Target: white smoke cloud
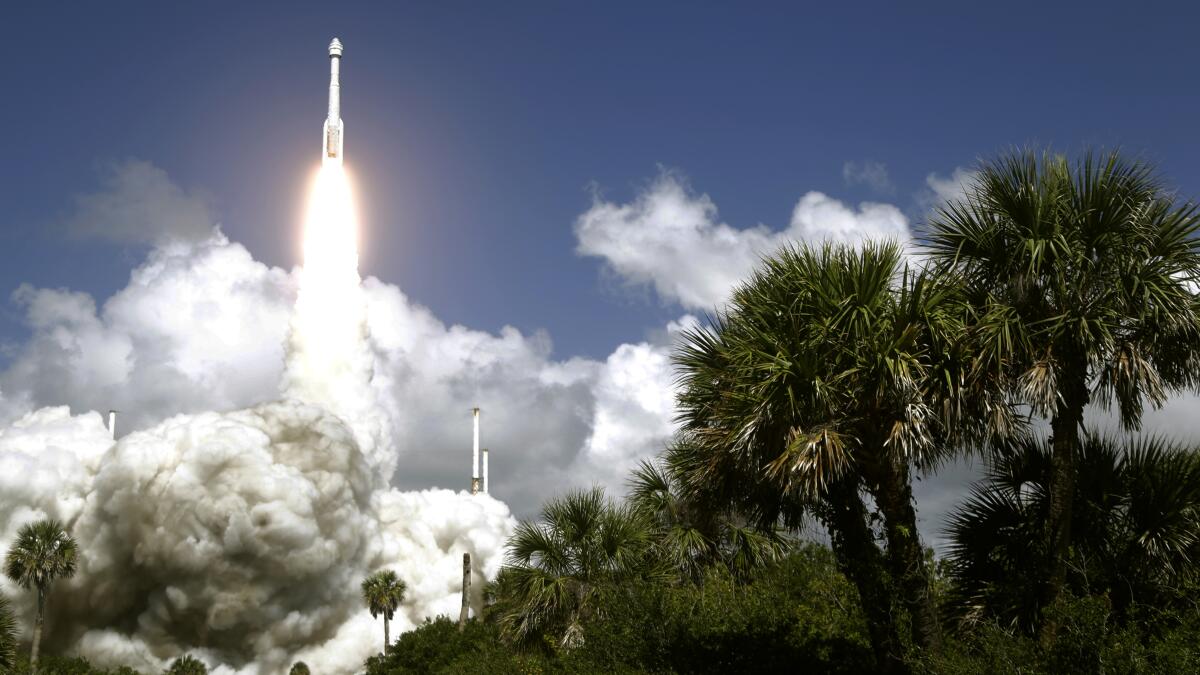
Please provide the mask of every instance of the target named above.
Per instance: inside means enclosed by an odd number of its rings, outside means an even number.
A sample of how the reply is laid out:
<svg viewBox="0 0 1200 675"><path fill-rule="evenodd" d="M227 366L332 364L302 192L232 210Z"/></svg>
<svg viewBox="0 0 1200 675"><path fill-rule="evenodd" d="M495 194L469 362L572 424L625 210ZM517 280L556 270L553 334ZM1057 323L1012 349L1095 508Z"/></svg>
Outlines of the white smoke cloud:
<svg viewBox="0 0 1200 675"><path fill-rule="evenodd" d="M808 192L796 203L788 228L777 232L763 225L739 230L718 220L716 205L707 194L696 194L676 172L664 172L628 204L619 204L596 198L591 207L576 220L577 253L602 258L608 269L631 284L648 284L666 301L677 302L685 308L709 311L726 299L733 286L746 277L764 255L769 255L788 242L829 240L854 243L862 240L891 238L905 243L910 237L908 220L896 206L866 201L855 208L819 192Z"/></svg>
<svg viewBox="0 0 1200 675"><path fill-rule="evenodd" d="M608 361L551 359L549 337L506 328L496 335L443 324L392 286L370 278L341 299L362 309L350 362L323 371L315 387L303 340L284 348L303 275L259 264L216 229L204 240L171 239L156 246L122 289L101 304L85 293L22 286L13 296L32 331L0 378L0 547L7 547L21 524L47 516L69 523L83 550L80 572L55 593L48 639L53 648L78 652L101 664L157 670L187 651L223 672L275 673L302 658L319 672L352 672L379 647L379 627L363 610L357 585L370 571L392 566L411 586L392 635L436 614L457 612L462 552L471 552L480 582L498 571L504 542L516 521L499 500L442 489L401 492L386 485L396 465L395 482L408 487L466 487L469 463L469 406L485 408L485 443L493 448L492 492L510 496L528 512L566 485L592 483L594 477L576 469L599 457L610 471L596 477L619 487L622 466L659 451L671 430L661 414L671 395L665 369L668 335L620 349ZM122 438L114 444L96 411L119 407ZM31 622L31 603L22 603L23 620ZM10 596L29 600L5 581Z"/></svg>
<svg viewBox="0 0 1200 675"><path fill-rule="evenodd" d="M33 336L17 350L8 368L0 376L0 422L7 422L38 406L66 404L75 410L121 410L120 428L140 428L178 413L239 408L276 396L284 359L283 347L296 286L290 273L255 262L243 246L231 242L217 230L200 242L171 242L153 249L145 262L132 272L129 283L99 307L88 294L22 286L12 297L23 310Z"/></svg>
<svg viewBox="0 0 1200 675"><path fill-rule="evenodd" d="M584 359L553 360L550 337L506 328L495 334L445 324L394 286L369 277L363 283L374 362L372 386L393 423L392 434L401 468L393 481L404 488L467 488L470 468L469 408L483 407L483 444L491 449L493 488L520 513L531 514L544 499L566 485L588 484L599 478L576 471L578 455L608 451L604 438L626 437L642 440L619 450L637 458L660 451L668 425L637 401L660 409L671 379L665 368L671 333L618 348L606 362ZM98 307L87 294L27 288L18 293L32 335L0 377L0 423L9 422L39 406L67 404L76 411L119 409L118 431L145 428L178 413L236 409L277 397L284 366L284 344L297 286L295 274L254 261L243 247L215 231L208 240L156 249L131 275L130 283ZM629 363L622 350L658 364L655 374L643 383L657 394L620 393L609 371ZM592 434L598 420L605 420L610 430ZM623 479L612 478L604 483L618 489Z"/></svg>

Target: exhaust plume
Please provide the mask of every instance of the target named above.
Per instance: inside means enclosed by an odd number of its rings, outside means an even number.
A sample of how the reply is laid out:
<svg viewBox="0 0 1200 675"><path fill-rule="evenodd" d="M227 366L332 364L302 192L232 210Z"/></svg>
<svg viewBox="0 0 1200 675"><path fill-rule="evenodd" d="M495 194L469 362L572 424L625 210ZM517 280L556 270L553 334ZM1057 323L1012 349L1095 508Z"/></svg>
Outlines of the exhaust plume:
<svg viewBox="0 0 1200 675"><path fill-rule="evenodd" d="M403 493L387 487L396 465L388 415L374 397L371 346L357 264L357 223L349 180L340 164L325 163L314 181L304 232L304 263L286 347L280 400L233 411L180 415L114 440L99 412L72 416L65 407L35 410L0 432L0 533L8 543L23 522L53 516L68 522L81 547L80 572L50 595L47 647L81 654L103 667L126 665L145 671L159 671L185 652L199 657L217 673L284 674L299 659L321 673L355 673L378 647L377 628L357 596L360 580L380 568L392 568L409 584L409 597L396 616L397 633L413 628L425 617L454 612L461 602L461 556L467 551L485 576L498 572L504 540L516 525L505 505L489 497L445 490ZM32 623L32 603L24 603L21 620ZM8 586L9 596L27 599Z"/></svg>

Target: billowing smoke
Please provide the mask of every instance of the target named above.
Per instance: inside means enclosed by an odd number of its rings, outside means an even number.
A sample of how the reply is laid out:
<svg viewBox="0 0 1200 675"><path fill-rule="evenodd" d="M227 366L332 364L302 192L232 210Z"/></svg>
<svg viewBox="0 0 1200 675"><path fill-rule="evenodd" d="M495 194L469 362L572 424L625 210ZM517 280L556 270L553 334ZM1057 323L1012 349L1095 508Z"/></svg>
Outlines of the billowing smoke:
<svg viewBox="0 0 1200 675"><path fill-rule="evenodd" d="M227 412L204 412L174 416L113 442L98 412L72 416L66 407L44 408L23 415L0 433L0 534L6 547L21 524L40 517L57 517L68 524L79 541L82 561L76 577L55 587L50 609L50 648L77 652L102 665L124 665L155 672L183 653L192 653L223 673L282 673L300 659L318 673L353 673L381 644L381 631L363 610L358 585L371 571L390 566L410 585L407 600L397 618L399 631L458 606L462 553L471 552L477 572L488 577L497 573L504 540L515 524L506 505L490 497L443 490L406 493L387 487L397 464L389 412L378 402L364 295L358 276L352 203L340 166L334 176L327 167L317 182L306 230L306 255L288 339L279 400Z"/></svg>

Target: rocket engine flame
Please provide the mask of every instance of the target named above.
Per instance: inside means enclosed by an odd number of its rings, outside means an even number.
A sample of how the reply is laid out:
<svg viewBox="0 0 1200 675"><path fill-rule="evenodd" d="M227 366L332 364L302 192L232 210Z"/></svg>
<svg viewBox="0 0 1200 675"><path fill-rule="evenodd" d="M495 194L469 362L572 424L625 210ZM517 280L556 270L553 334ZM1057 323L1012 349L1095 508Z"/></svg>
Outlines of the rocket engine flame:
<svg viewBox="0 0 1200 675"><path fill-rule="evenodd" d="M359 286L357 239L358 223L349 180L341 164L324 164L317 173L312 185L303 231L303 265L293 327L293 374L297 381L291 384L341 382L350 366L346 361L361 341L365 317ZM329 397L317 396L313 403L327 403Z"/></svg>
<svg viewBox="0 0 1200 675"><path fill-rule="evenodd" d="M388 430L392 427L372 391L373 359L369 345L365 300L358 271L358 218L350 179L341 163L323 163L313 180L303 232L304 265L300 271L299 290L291 324L287 362L282 395L319 406L338 415L354 430L357 443L385 479L390 477L396 464Z"/></svg>

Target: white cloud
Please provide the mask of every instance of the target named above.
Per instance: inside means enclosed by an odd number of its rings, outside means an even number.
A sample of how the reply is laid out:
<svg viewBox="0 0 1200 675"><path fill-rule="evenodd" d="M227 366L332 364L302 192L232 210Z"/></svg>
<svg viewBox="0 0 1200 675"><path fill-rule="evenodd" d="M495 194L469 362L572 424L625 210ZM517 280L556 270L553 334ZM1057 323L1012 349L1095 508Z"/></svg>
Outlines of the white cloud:
<svg viewBox="0 0 1200 675"><path fill-rule="evenodd" d="M74 211L64 220L68 231L81 236L104 238L123 243L149 243L175 239L195 240L207 237L214 220L210 200L198 191L186 191L171 181L165 171L146 161L131 159L102 166L103 189L96 192L76 195Z"/></svg>
<svg viewBox="0 0 1200 675"><path fill-rule="evenodd" d="M949 176L943 177L936 173L930 173L925 180L927 188L917 194L917 201L923 211L928 211L947 202L964 200L968 188L974 180L977 173L973 170L957 166Z"/></svg>
<svg viewBox="0 0 1200 675"><path fill-rule="evenodd" d="M763 225L739 230L719 221L715 204L707 194L696 194L677 173L664 172L630 203L620 204L596 198L591 207L576 220L575 229L578 240L577 253L602 258L608 269L630 284L650 284L664 301L676 302L688 309L709 310L725 300L734 286L748 275L762 256L770 254L788 242L830 240L854 243L867 239L893 238L905 242L909 237L908 219L894 205L864 202L856 208L819 192L808 192L796 203L788 228L778 232Z"/></svg>
<svg viewBox="0 0 1200 675"><path fill-rule="evenodd" d="M866 185L876 192L883 194L895 194L895 185L891 182L886 165L880 162L872 160L865 160L861 162L848 161L843 164L843 178L847 186L862 184Z"/></svg>
<svg viewBox="0 0 1200 675"><path fill-rule="evenodd" d="M620 454L623 466L660 450L669 432L671 381L667 360L670 332L651 340L619 346L607 360L551 359L551 339L545 334L525 335L509 326L494 334L444 324L394 286L372 278L364 281L375 373L372 385L396 426L391 431L399 461L395 483L406 488L440 487L462 489L470 483L470 407L483 407L483 442L491 451L492 487L521 513L532 513L543 499L569 485L588 485L597 480L619 488L623 479L615 469L604 477L588 473L586 457ZM0 376L0 423L7 423L41 406L66 404L76 411L119 409L118 431L146 428L176 414L241 408L277 397L284 364L283 346L297 286L293 273L255 262L243 247L215 231L201 242L175 242L152 250L144 263L132 272L129 284L99 306L85 293L22 287L15 295L32 333Z"/></svg>
<svg viewBox="0 0 1200 675"><path fill-rule="evenodd" d="M191 242L172 241L153 249L145 262L132 272L129 283L100 307L85 293L20 286L12 298L23 309L32 337L16 351L11 364L0 376L0 421L12 419L37 406L66 404L77 410L120 410L125 428L142 427L176 413L231 409L270 399L276 394L283 365L283 345L296 287L290 273L255 262L246 250L214 230L206 240Z"/></svg>
<svg viewBox="0 0 1200 675"><path fill-rule="evenodd" d="M890 239L905 243L910 237L908 220L894 205L880 203L864 202L856 209L819 192L809 192L803 196L794 208L789 228L782 234L784 238L793 240L816 241L827 240L855 244L867 240L879 240Z"/></svg>

